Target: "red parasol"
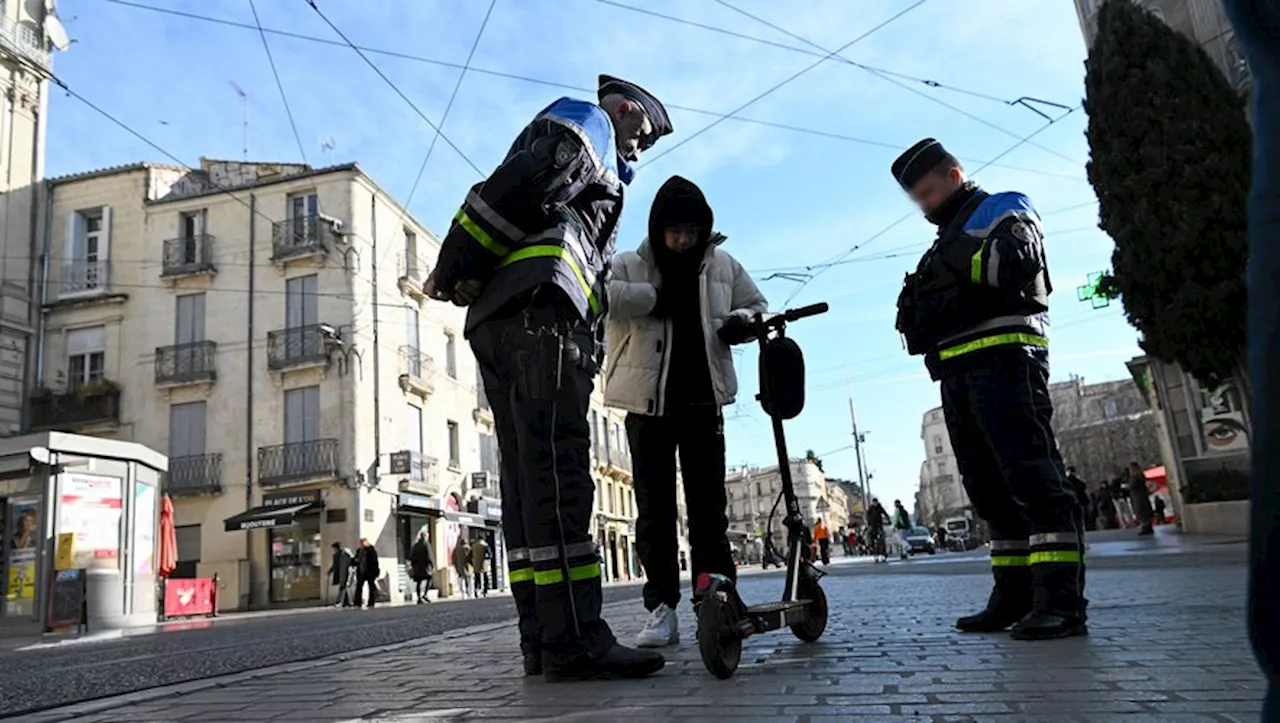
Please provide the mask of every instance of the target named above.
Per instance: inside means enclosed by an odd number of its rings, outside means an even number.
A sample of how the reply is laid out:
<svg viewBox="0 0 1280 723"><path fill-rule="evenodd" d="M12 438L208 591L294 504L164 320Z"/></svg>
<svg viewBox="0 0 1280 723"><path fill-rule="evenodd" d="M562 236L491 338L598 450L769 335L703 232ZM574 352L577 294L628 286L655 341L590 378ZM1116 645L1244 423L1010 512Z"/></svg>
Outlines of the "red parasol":
<svg viewBox="0 0 1280 723"><path fill-rule="evenodd" d="M176 534L173 516L174 512L171 498L166 494L162 499L159 523L159 551L157 565L157 572L160 577L166 578L176 569L178 555L176 547Z"/></svg>

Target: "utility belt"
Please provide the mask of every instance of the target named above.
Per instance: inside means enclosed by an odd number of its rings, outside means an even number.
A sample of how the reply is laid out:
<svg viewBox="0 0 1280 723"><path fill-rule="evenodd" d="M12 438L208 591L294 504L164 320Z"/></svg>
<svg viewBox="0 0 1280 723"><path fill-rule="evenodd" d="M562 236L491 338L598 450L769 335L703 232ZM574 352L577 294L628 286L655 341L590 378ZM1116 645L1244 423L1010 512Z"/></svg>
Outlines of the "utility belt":
<svg viewBox="0 0 1280 723"><path fill-rule="evenodd" d="M1048 347L1048 322L1044 315L1032 309L1032 304L1020 295L988 287L976 287L950 281L929 283L918 274L908 274L898 306L897 329L901 334L909 354L937 356L938 362L997 345L1015 344Z"/></svg>

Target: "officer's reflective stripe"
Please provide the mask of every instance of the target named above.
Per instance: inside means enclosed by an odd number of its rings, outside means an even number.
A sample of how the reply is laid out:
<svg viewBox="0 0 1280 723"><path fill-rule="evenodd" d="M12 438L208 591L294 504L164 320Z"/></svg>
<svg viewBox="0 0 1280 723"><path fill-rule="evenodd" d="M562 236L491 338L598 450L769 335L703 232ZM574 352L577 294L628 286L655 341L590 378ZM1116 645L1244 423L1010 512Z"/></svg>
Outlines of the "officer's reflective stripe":
<svg viewBox="0 0 1280 723"><path fill-rule="evenodd" d="M575 135L586 150L595 168L601 172L606 183L616 185L620 183L618 175L612 167L602 159L600 153L597 152L595 143L581 126L572 120L552 113L546 113L538 118L550 121L566 129ZM610 136L607 146L611 147L615 144Z"/></svg>
<svg viewBox="0 0 1280 723"><path fill-rule="evenodd" d="M464 208L459 210L453 219L483 247L497 256L502 257L509 255L509 249L504 245L494 240L491 235L472 220Z"/></svg>
<svg viewBox="0 0 1280 723"><path fill-rule="evenodd" d="M517 227L498 213L475 191L470 191L467 197L466 202L478 216L500 233L506 237L508 241L517 241L526 234Z"/></svg>
<svg viewBox="0 0 1280 723"><path fill-rule="evenodd" d="M1056 533L1048 533L1034 534L1030 536L1029 540L1030 546L1038 546L1050 544L1068 544L1077 545L1080 541L1079 536L1075 533L1054 532Z"/></svg>
<svg viewBox="0 0 1280 723"><path fill-rule="evenodd" d="M598 561L581 565L570 567L568 571L568 579L575 582L598 578L602 575ZM549 585L561 583L565 578L564 571L557 569L552 570L537 571L532 574L536 585Z"/></svg>
<svg viewBox="0 0 1280 723"><path fill-rule="evenodd" d="M522 568L524 569L509 570L508 575L508 579L511 584L527 583L535 580L536 572L531 568Z"/></svg>
<svg viewBox="0 0 1280 723"><path fill-rule="evenodd" d="M948 336L939 341L939 346L944 346L958 340L977 335L983 332L1022 327L1030 330L1036 335L1048 338L1049 326L1045 314L1038 314L1034 315L1010 315L994 317L971 327L960 333Z"/></svg>
<svg viewBox="0 0 1280 723"><path fill-rule="evenodd" d="M992 567L1025 567L1029 565L1029 556L1025 554L1015 555L998 555L993 552L990 559Z"/></svg>
<svg viewBox="0 0 1280 723"><path fill-rule="evenodd" d="M546 546L544 547L532 548L528 550L529 559L534 562L543 562L560 559L560 546ZM590 541L575 543L565 546L565 555L569 558L588 556L597 554L597 543Z"/></svg>
<svg viewBox="0 0 1280 723"><path fill-rule="evenodd" d="M1042 336L1025 333L1007 333L975 340L940 350L938 354L940 360L946 360L961 355L1000 345L1019 344L1048 348L1048 339Z"/></svg>
<svg viewBox="0 0 1280 723"><path fill-rule="evenodd" d="M1030 543L1026 540L993 540L990 544L992 552L1004 550L1026 551Z"/></svg>
<svg viewBox="0 0 1280 723"><path fill-rule="evenodd" d="M527 548L515 548L508 550L507 557L509 562L521 562L530 560L530 550Z"/></svg>
<svg viewBox="0 0 1280 723"><path fill-rule="evenodd" d="M983 255L988 245L988 239L983 239L979 249L975 252L971 258L971 279L972 283L977 284L981 283L983 279Z"/></svg>
<svg viewBox="0 0 1280 723"><path fill-rule="evenodd" d="M522 260L536 258L557 258L565 262L573 273L586 296L589 308L593 314L598 314L600 310L600 304L592 285L587 279L579 263L574 257L573 253L562 246L539 245L522 248L509 254L499 264L500 269Z"/></svg>
<svg viewBox="0 0 1280 723"><path fill-rule="evenodd" d="M1046 551L1032 552L1030 556L1030 565L1050 563L1069 564L1080 564L1083 558L1082 553L1078 550L1056 550L1052 551Z"/></svg>

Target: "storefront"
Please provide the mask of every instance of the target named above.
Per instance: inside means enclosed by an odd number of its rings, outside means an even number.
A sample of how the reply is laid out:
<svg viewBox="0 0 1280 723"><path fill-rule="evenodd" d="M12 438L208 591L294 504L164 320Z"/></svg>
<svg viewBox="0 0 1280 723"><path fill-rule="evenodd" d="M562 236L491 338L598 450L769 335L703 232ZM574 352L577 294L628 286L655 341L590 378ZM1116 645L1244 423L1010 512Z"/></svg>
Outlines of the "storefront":
<svg viewBox="0 0 1280 723"><path fill-rule="evenodd" d="M444 531L437 531L437 522L444 514L439 497L408 492L399 492L396 513L398 559L401 576L400 584L406 600L410 600L413 589L409 560L411 550L421 533L426 532L436 570L436 589L440 590L439 585L441 568L448 569L440 564L439 546L438 541Z"/></svg>
<svg viewBox="0 0 1280 723"><path fill-rule="evenodd" d="M265 528L268 533L270 600L271 604L315 602L320 600L327 583L325 576L325 552L321 532L321 511L324 507L321 490L305 490L263 495L262 505L226 519L223 526L228 533Z"/></svg>
<svg viewBox="0 0 1280 723"><path fill-rule="evenodd" d="M139 444L52 432L0 440L0 537L4 542L0 565L0 635L43 633L49 616L55 572L69 574L82 581L83 609L91 628L98 632L154 621L156 612L156 538L160 499L160 479L168 464L166 457Z"/></svg>

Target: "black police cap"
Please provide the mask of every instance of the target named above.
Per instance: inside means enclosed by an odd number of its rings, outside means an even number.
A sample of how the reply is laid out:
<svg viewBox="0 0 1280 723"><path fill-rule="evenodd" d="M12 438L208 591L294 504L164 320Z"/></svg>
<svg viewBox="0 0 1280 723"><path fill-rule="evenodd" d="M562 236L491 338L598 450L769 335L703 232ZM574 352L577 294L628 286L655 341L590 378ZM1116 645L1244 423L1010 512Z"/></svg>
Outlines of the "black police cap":
<svg viewBox="0 0 1280 723"><path fill-rule="evenodd" d="M895 160L891 167L892 174L904 190L911 190L925 175L945 162L955 163L956 159L936 139L926 138L915 144Z"/></svg>
<svg viewBox="0 0 1280 723"><path fill-rule="evenodd" d="M620 95L640 105L646 113L654 128L652 136L654 140L673 132L673 127L666 109L656 97L642 87L628 81L608 75L601 74L598 80L598 96L602 101L605 96L615 94Z"/></svg>

